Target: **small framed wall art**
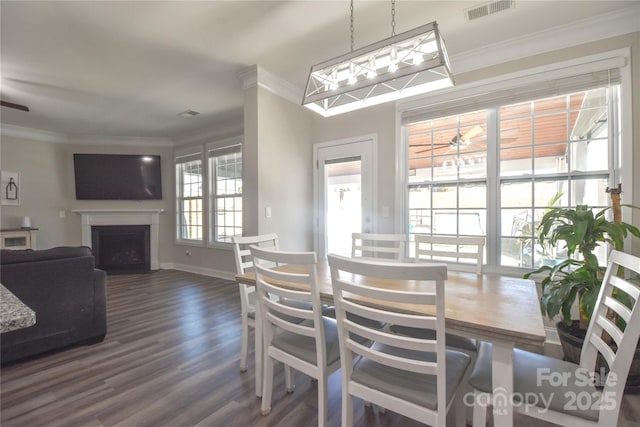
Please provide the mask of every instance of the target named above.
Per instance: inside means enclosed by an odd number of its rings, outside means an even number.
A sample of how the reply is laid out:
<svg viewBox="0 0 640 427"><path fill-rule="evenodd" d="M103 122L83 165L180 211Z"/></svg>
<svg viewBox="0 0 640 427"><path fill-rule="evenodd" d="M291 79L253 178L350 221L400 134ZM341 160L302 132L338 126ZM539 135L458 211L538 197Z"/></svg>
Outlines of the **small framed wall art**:
<svg viewBox="0 0 640 427"><path fill-rule="evenodd" d="M19 173L3 171L0 174L0 182L1 188L0 201L2 205L12 205L16 206L20 205L21 188L20 187L20 178Z"/></svg>

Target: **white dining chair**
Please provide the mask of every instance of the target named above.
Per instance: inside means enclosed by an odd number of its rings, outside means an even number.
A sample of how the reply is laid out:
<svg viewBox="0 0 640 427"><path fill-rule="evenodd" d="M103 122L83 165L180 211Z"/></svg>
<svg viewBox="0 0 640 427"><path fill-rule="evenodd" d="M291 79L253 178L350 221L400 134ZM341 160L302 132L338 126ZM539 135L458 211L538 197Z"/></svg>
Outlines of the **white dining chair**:
<svg viewBox="0 0 640 427"><path fill-rule="evenodd" d="M515 349L513 354L514 378L514 411L531 417L566 426L617 426L625 386L632 360L640 335L640 283L623 278L640 274L640 258L614 250L610 255L608 265L583 345L579 364L572 363L542 355ZM480 347L477 362L468 382L476 389L473 426L485 426L487 405L492 400L492 370L491 366L492 346L484 342ZM631 298L631 307L621 303L616 297L622 291ZM494 396L496 403L513 401L511 396ZM598 364L598 360L603 360L609 368L608 373ZM611 319L616 317L627 326ZM625 274L618 275L620 266ZM604 336L605 331L611 341Z"/></svg>
<svg viewBox="0 0 640 427"><path fill-rule="evenodd" d="M484 261L484 254L485 238L480 236L445 236L416 234L414 238L415 258L416 262L427 261L446 263L450 271L463 271L474 272L477 274L482 274Z"/></svg>
<svg viewBox="0 0 640 427"><path fill-rule="evenodd" d="M328 259L330 267L337 318L342 372L342 427L353 426L353 398L357 397L413 419L435 426L445 426L448 411L453 406L456 414L464 414L463 401L457 390L469 365L469 357L464 353L446 349L444 341L445 321L444 304L447 269L445 265L427 265L349 258L329 254ZM378 322L385 322L412 327L436 329L436 337L432 339L413 338L374 328L349 320L349 313ZM431 282L434 286L404 291L385 289L379 286L381 279L421 280ZM382 306L374 301L383 301L387 307L389 302L423 307L426 315L406 314ZM371 347L360 345L353 337L362 337L374 343ZM456 417L457 426L464 426L464 417Z"/></svg>
<svg viewBox="0 0 640 427"><path fill-rule="evenodd" d="M482 274L484 255L485 238L478 236L437 236L416 234L414 238L415 262L432 262L445 263L449 271L464 271ZM478 349L477 339L446 333L446 343L448 347L463 351L470 355L473 363ZM422 328L418 329L392 325L391 329L395 332L419 338L429 338L435 336L435 331ZM472 261L467 264L467 260Z"/></svg>
<svg viewBox="0 0 640 427"><path fill-rule="evenodd" d="M249 246L254 245L258 245L278 250L278 236L274 233L254 236L237 236L232 238L237 274L242 274L253 269L253 262L250 251ZM240 302L241 308L242 330L240 369L241 372L245 372L247 367L249 328L255 328L255 287L239 283Z"/></svg>
<svg viewBox="0 0 640 427"><path fill-rule="evenodd" d="M384 234L362 233L352 233L352 249L351 256L362 258L376 258L400 261L404 261L406 257L406 253L407 235L401 234Z"/></svg>
<svg viewBox="0 0 640 427"><path fill-rule="evenodd" d="M261 411L263 415L269 414L271 410L274 362L278 361L317 380L318 390L318 426L327 425L328 375L340 367L336 320L322 316L322 307L317 281L316 256L314 252L283 252L251 246L250 250L254 260L258 301L262 315L264 353L263 389ZM288 264L300 267L297 272L283 272L270 267L274 264ZM289 374L285 378L287 391L292 391L291 378ZM283 304L284 300L302 302L298 305ZM271 299L274 294L279 299Z"/></svg>

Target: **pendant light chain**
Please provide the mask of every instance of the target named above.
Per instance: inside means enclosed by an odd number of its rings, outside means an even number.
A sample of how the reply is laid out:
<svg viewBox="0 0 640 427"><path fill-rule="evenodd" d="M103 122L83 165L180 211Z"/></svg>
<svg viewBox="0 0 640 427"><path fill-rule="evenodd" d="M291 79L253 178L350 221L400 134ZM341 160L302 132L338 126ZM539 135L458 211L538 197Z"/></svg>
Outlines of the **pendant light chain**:
<svg viewBox="0 0 640 427"><path fill-rule="evenodd" d="M391 3L391 30L392 28L391 35L392 37L395 36L395 23L396 25L395 18L395 0L392 0Z"/></svg>
<svg viewBox="0 0 640 427"><path fill-rule="evenodd" d="M350 49L352 53L354 49L354 0L351 0L350 5Z"/></svg>

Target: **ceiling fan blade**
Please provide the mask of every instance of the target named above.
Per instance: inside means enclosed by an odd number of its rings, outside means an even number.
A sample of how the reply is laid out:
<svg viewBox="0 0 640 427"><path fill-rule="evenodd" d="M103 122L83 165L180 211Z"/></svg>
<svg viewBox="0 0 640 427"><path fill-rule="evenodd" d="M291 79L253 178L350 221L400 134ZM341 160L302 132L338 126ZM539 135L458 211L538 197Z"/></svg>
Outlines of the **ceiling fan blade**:
<svg viewBox="0 0 640 427"><path fill-rule="evenodd" d="M452 148L453 147L464 147L468 146L471 142L471 138L475 137L483 133L483 129L480 125L476 125L463 134L459 133L451 139L451 141L445 143L423 144L415 144L410 147L417 147L421 146L432 147L419 151L415 153L418 154L429 151L444 147Z"/></svg>
<svg viewBox="0 0 640 427"><path fill-rule="evenodd" d="M5 107L16 109L23 111L28 112L30 111L28 107L23 105L9 102L0 100L0 106Z"/></svg>
<svg viewBox="0 0 640 427"><path fill-rule="evenodd" d="M451 144L449 143L436 143L434 144L420 144L410 145L410 148L425 147L433 147L448 146Z"/></svg>
<svg viewBox="0 0 640 427"><path fill-rule="evenodd" d="M414 154L420 154L426 152L435 152L436 150L440 150L445 149L449 150L453 147L450 146L452 145L447 143L448 144L434 144L433 148L429 148L414 152L416 153Z"/></svg>
<svg viewBox="0 0 640 427"><path fill-rule="evenodd" d="M483 131L482 127L478 125L476 125L469 130L464 134L463 134L461 139L465 141L468 141L476 136L480 135Z"/></svg>

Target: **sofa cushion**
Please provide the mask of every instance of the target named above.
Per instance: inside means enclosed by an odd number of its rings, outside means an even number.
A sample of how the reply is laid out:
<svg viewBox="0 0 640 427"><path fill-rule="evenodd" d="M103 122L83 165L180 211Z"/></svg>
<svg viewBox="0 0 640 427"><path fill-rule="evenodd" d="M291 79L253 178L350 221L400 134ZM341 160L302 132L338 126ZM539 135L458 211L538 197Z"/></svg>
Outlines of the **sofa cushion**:
<svg viewBox="0 0 640 427"><path fill-rule="evenodd" d="M13 250L3 249L0 253L0 263L4 265L9 264L14 264L31 262L49 260L71 258L78 257L93 256L91 248L84 246L76 246L72 247L58 247L42 250L34 250L30 249L20 250Z"/></svg>
<svg viewBox="0 0 640 427"><path fill-rule="evenodd" d="M0 361L3 365L27 358L74 345L99 342L104 338L106 331L106 272L94 268L94 259L88 247L64 247L44 250L2 251L0 256L4 257L0 270L1 283L26 305L36 313L36 324L31 327L3 333L0 342Z"/></svg>

